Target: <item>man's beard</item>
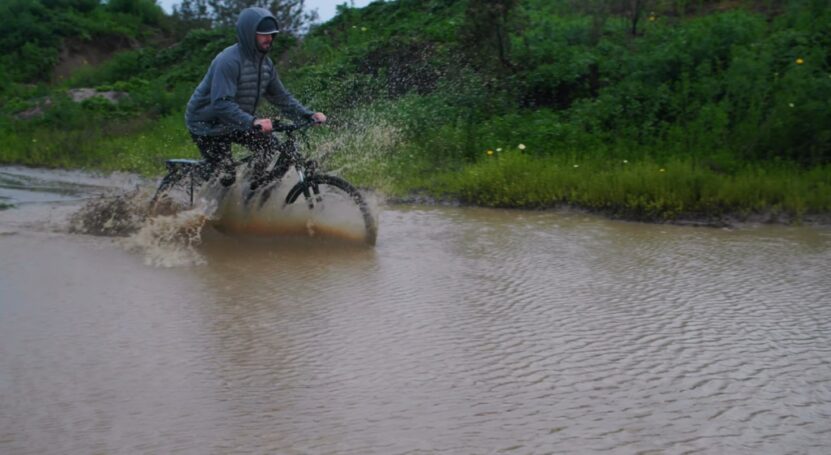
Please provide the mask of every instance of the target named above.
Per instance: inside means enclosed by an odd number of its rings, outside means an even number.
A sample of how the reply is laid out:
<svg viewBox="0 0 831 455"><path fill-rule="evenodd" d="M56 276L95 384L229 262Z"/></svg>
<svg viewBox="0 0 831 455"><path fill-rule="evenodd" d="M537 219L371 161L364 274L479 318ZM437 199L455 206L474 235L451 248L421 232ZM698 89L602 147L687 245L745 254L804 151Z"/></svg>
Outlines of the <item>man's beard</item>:
<svg viewBox="0 0 831 455"><path fill-rule="evenodd" d="M265 53L269 52L272 47L272 43L268 43L270 44L261 45L259 44L257 45L258 49L261 53Z"/></svg>

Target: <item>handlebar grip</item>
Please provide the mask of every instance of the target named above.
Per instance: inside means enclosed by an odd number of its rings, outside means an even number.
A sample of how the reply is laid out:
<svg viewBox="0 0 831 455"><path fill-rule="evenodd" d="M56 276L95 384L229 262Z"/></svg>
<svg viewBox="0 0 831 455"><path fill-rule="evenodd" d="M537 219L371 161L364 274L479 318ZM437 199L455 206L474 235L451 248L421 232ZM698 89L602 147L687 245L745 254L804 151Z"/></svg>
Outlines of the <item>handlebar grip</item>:
<svg viewBox="0 0 831 455"><path fill-rule="evenodd" d="M286 123L282 123L272 119L272 131L277 132L290 132L298 129L302 127L302 125L290 124Z"/></svg>

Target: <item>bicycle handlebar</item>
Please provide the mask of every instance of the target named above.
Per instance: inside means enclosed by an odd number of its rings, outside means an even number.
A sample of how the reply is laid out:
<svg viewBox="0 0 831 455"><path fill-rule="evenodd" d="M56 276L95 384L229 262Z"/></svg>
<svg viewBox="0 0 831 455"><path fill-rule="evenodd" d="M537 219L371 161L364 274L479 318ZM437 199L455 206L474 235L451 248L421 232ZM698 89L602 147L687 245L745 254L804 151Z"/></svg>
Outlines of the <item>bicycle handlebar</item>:
<svg viewBox="0 0 831 455"><path fill-rule="evenodd" d="M310 120L304 122L298 123L284 123L277 120L278 119L271 118L272 126L272 132L276 132L289 133L295 131L302 130L314 125L320 124L322 123ZM261 125L256 125L252 128L257 131L261 131L262 129Z"/></svg>

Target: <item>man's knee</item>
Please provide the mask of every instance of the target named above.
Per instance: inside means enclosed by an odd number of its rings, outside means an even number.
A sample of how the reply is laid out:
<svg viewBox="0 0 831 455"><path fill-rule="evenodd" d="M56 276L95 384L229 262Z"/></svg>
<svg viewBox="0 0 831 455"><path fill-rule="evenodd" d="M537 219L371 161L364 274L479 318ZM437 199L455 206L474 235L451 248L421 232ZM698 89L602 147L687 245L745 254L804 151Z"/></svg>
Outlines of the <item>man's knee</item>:
<svg viewBox="0 0 831 455"><path fill-rule="evenodd" d="M220 181L221 185L225 187L228 187L234 184L236 180L236 176L232 173L225 173L221 176Z"/></svg>

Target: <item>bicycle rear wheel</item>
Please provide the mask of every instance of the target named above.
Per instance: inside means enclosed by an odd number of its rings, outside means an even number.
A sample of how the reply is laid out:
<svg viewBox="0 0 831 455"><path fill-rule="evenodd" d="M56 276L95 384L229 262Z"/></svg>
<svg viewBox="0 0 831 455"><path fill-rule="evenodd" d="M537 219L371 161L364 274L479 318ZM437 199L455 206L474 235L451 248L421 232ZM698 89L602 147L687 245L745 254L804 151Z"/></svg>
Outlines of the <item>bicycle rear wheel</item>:
<svg viewBox="0 0 831 455"><path fill-rule="evenodd" d="M195 160L168 160L167 164L168 172L162 179L156 191L149 204L149 214L154 215L170 215L190 208L193 204L194 194L204 181L200 173L202 162Z"/></svg>
<svg viewBox="0 0 831 455"><path fill-rule="evenodd" d="M363 238L366 243L374 246L377 236L377 222L366 199L360 191L347 181L339 177L322 174L318 174L302 182L297 183L288 193L285 200L285 204L293 204L303 195L309 209L324 219L337 223L342 222L347 225L351 222L360 224L364 234Z"/></svg>

